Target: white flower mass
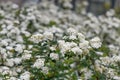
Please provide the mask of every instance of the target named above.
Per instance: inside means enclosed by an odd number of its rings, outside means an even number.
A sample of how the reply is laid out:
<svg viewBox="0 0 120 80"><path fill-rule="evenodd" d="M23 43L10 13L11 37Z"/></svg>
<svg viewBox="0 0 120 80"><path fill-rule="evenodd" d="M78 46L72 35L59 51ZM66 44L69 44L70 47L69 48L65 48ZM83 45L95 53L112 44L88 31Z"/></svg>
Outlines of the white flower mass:
<svg viewBox="0 0 120 80"><path fill-rule="evenodd" d="M35 67L39 69L40 68L44 67L44 59L37 59L35 63L34 62L33 67Z"/></svg>
<svg viewBox="0 0 120 80"><path fill-rule="evenodd" d="M32 4L26 5L20 8L18 5L10 3L0 3L0 80L120 80L120 18L115 16L117 15L114 10L110 10L104 15L94 16L93 14L84 12L84 10L79 13L71 10L72 6L70 2L72 0L60 0L61 7L58 6L51 2L53 0L43 0L37 4ZM84 5L88 5L85 2Z"/></svg>
<svg viewBox="0 0 120 80"><path fill-rule="evenodd" d="M99 38L100 37L96 37L92 39L91 38L90 43L93 48L97 48L101 47L101 43L102 44Z"/></svg>
<svg viewBox="0 0 120 80"><path fill-rule="evenodd" d="M59 55L54 53L50 53L50 58L54 60L58 60L59 59Z"/></svg>

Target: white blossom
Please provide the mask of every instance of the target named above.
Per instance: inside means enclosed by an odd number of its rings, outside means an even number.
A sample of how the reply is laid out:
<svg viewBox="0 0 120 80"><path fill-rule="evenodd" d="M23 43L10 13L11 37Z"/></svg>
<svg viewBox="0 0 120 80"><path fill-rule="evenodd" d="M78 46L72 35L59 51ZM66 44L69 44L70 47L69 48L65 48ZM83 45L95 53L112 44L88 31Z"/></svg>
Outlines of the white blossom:
<svg viewBox="0 0 120 80"><path fill-rule="evenodd" d="M43 35L45 40L49 39L50 40L54 39L53 38L53 33L49 32L44 32L44 34Z"/></svg>
<svg viewBox="0 0 120 80"><path fill-rule="evenodd" d="M7 59L5 64L8 66L13 67L14 65L14 59Z"/></svg>
<svg viewBox="0 0 120 80"><path fill-rule="evenodd" d="M85 40L85 36L81 33L79 33L77 34L79 39L81 42Z"/></svg>
<svg viewBox="0 0 120 80"><path fill-rule="evenodd" d="M30 80L30 72L27 71L23 73L20 75L20 80Z"/></svg>
<svg viewBox="0 0 120 80"><path fill-rule="evenodd" d="M17 78L15 77L10 77L10 80L17 80Z"/></svg>
<svg viewBox="0 0 120 80"><path fill-rule="evenodd" d="M85 40L81 43L79 43L79 46L81 49L85 49L89 48L89 42Z"/></svg>
<svg viewBox="0 0 120 80"><path fill-rule="evenodd" d="M0 46L8 46L8 42L6 40L2 40L1 42L0 40Z"/></svg>
<svg viewBox="0 0 120 80"><path fill-rule="evenodd" d="M28 60L33 56L29 53L31 53L31 51L24 50L24 54L22 55L22 59L24 60Z"/></svg>
<svg viewBox="0 0 120 80"><path fill-rule="evenodd" d="M75 47L70 50L76 54L81 55L83 51L78 47Z"/></svg>
<svg viewBox="0 0 120 80"><path fill-rule="evenodd" d="M42 67L42 72L46 74L48 74L49 68L47 67Z"/></svg>
<svg viewBox="0 0 120 80"><path fill-rule="evenodd" d="M68 28L67 31L70 35L76 35L77 33L77 31L73 28Z"/></svg>
<svg viewBox="0 0 120 80"><path fill-rule="evenodd" d="M120 76L114 76L113 79L118 80L120 80Z"/></svg>
<svg viewBox="0 0 120 80"><path fill-rule="evenodd" d="M58 60L59 59L59 55L55 53L50 53L50 58L53 60Z"/></svg>
<svg viewBox="0 0 120 80"><path fill-rule="evenodd" d="M16 51L20 53L24 52L23 51L23 46L19 44L17 44L15 48L15 52Z"/></svg>
<svg viewBox="0 0 120 80"><path fill-rule="evenodd" d="M20 58L14 58L14 63L17 65L21 63L22 61L22 59Z"/></svg>
<svg viewBox="0 0 120 80"><path fill-rule="evenodd" d="M120 18L116 17L117 13L113 10L106 11L106 14L97 16L91 13L87 13L83 7L89 5L83 1L82 7L79 3L76 3L76 9L81 8L81 14L76 14L76 12L71 10L72 6L71 4L71 0L59 0L59 1L63 8L62 8L57 5L53 4L51 0L42 0L39 5L34 4L30 4L23 6L19 9L18 5L10 3L0 3L0 80L6 79L4 80L30 80L30 78L39 76L39 73L43 74L46 78L50 77L54 75L58 77L54 77L55 80L59 79L64 80L70 79L72 77L77 76L77 79L83 80L92 79L91 77L96 75L93 70L94 70L101 74L104 74L106 79L110 79L120 80L118 71L119 67L118 64L120 61L120 35L119 31L120 25ZM52 70L54 69L60 74L66 74L66 75L66 78L60 77L56 74L52 74ZM85 69L82 64L87 64ZM105 47L101 45L103 40ZM93 52L90 50L94 51L93 54L88 54ZM37 74L33 74L35 70ZM72 74L67 74L69 71ZM94 56L95 53L98 56ZM94 63L95 64L91 64L91 62ZM65 68L65 70L62 69Z"/></svg>
<svg viewBox="0 0 120 80"><path fill-rule="evenodd" d="M90 40L90 43L93 48L97 48L101 47L102 44L100 38L96 37L94 37L94 38Z"/></svg>
<svg viewBox="0 0 120 80"><path fill-rule="evenodd" d="M69 39L74 40L78 38L74 35L71 35L70 34Z"/></svg>
<svg viewBox="0 0 120 80"><path fill-rule="evenodd" d="M35 43L38 43L42 41L43 39L43 35L41 34L35 34L37 35L32 35L30 39L32 41Z"/></svg>
<svg viewBox="0 0 120 80"><path fill-rule="evenodd" d="M97 52L95 53L102 56L104 53L102 52Z"/></svg>
<svg viewBox="0 0 120 80"><path fill-rule="evenodd" d="M4 66L3 68L2 66L2 75L5 75L10 74L10 69L8 67Z"/></svg>
<svg viewBox="0 0 120 80"><path fill-rule="evenodd" d="M39 69L40 68L44 67L44 64L45 60L43 59L37 59L35 63L34 62L33 67L35 67Z"/></svg>

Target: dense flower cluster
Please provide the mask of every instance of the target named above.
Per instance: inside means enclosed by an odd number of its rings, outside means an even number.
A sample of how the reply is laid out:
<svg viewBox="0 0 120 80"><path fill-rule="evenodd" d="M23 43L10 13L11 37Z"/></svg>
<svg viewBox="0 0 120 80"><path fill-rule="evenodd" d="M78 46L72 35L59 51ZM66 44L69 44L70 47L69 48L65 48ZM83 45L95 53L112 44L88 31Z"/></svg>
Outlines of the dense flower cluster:
<svg viewBox="0 0 120 80"><path fill-rule="evenodd" d="M83 13L80 15L70 10L72 6L67 0L60 0L64 2L63 6L68 8L60 8L57 6L46 0L37 5L27 5L21 8L14 4L9 3L5 5L1 4L0 7L0 80L120 80L120 49L119 51L120 45L120 19L115 16L115 12L112 10L108 11L105 15L99 16L97 17L89 13Z"/></svg>

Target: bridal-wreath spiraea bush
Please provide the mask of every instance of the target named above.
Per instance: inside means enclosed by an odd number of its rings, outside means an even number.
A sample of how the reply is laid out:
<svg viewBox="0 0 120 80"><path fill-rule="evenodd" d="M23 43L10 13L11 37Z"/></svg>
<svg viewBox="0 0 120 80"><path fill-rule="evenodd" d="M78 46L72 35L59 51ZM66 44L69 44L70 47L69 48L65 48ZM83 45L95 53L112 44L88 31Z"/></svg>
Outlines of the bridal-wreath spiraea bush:
<svg viewBox="0 0 120 80"><path fill-rule="evenodd" d="M0 5L0 80L120 80L120 49L119 51L120 43L120 19L115 16L114 10L111 10L105 14L97 17L91 14L85 13L77 14L69 9L73 6L66 0L64 3L63 8L56 6L49 1L45 0L39 4L35 5L34 4L23 6L25 7L19 8L17 5L9 3L3 4Z"/></svg>

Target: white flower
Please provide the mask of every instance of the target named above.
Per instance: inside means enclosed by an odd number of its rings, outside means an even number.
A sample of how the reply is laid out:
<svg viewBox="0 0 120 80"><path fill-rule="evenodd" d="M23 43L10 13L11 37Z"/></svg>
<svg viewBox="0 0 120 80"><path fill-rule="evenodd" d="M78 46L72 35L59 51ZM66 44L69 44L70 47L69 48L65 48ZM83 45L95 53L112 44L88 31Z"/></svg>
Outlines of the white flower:
<svg viewBox="0 0 120 80"><path fill-rule="evenodd" d="M5 35L8 31L6 29L2 29L4 30L0 31L0 34L4 34Z"/></svg>
<svg viewBox="0 0 120 80"><path fill-rule="evenodd" d="M33 45L28 45L28 49L32 49L33 47Z"/></svg>
<svg viewBox="0 0 120 80"><path fill-rule="evenodd" d="M83 51L78 47L75 47L71 49L72 53L73 51L74 53L79 55L82 54Z"/></svg>
<svg viewBox="0 0 120 80"><path fill-rule="evenodd" d="M55 51L57 49L55 48L57 47L54 46L50 47L51 52L52 51Z"/></svg>
<svg viewBox="0 0 120 80"><path fill-rule="evenodd" d="M63 40L59 40L58 43L60 48L62 48L62 47L65 43L65 41Z"/></svg>
<svg viewBox="0 0 120 80"><path fill-rule="evenodd" d="M22 54L22 59L24 60L28 60L33 56L30 54L24 54L23 56Z"/></svg>
<svg viewBox="0 0 120 80"><path fill-rule="evenodd" d="M30 15L25 18L28 20L35 20L35 16L34 15Z"/></svg>
<svg viewBox="0 0 120 80"><path fill-rule="evenodd" d="M23 51L23 46L19 44L17 44L15 48L15 51L19 52L17 53L22 53Z"/></svg>
<svg viewBox="0 0 120 80"><path fill-rule="evenodd" d="M66 2L62 5L66 8L72 8L72 4L70 2Z"/></svg>
<svg viewBox="0 0 120 80"><path fill-rule="evenodd" d="M43 59L37 59L33 66L34 67L39 68L37 69L44 67L44 64L45 60Z"/></svg>
<svg viewBox="0 0 120 80"><path fill-rule="evenodd" d="M1 54L3 59L6 59L8 55L6 52L6 49L2 48L0 48L0 54Z"/></svg>
<svg viewBox="0 0 120 80"><path fill-rule="evenodd" d="M19 42L23 43L23 39L22 36L17 36L16 39L17 42Z"/></svg>
<svg viewBox="0 0 120 80"><path fill-rule="evenodd" d="M114 76L113 79L118 80L120 80L120 76Z"/></svg>
<svg viewBox="0 0 120 80"><path fill-rule="evenodd" d="M120 62L120 55L116 56L116 55L112 57L112 60L115 62Z"/></svg>
<svg viewBox="0 0 120 80"><path fill-rule="evenodd" d="M70 50L70 43L68 42L63 41L65 40L60 40L58 41L59 47L61 50L61 52L65 53L66 51Z"/></svg>
<svg viewBox="0 0 120 80"><path fill-rule="evenodd" d="M23 34L27 37L28 37L32 34L30 32L26 31L22 31Z"/></svg>
<svg viewBox="0 0 120 80"><path fill-rule="evenodd" d="M69 39L74 40L78 38L74 35L71 35L70 34Z"/></svg>
<svg viewBox="0 0 120 80"><path fill-rule="evenodd" d="M90 43L93 48L97 48L101 47L102 44L100 38L98 37L94 37L94 38L90 40Z"/></svg>
<svg viewBox="0 0 120 80"><path fill-rule="evenodd" d="M85 76L85 80L86 80L90 79L92 75L92 71L91 70L87 70L84 74Z"/></svg>
<svg viewBox="0 0 120 80"><path fill-rule="evenodd" d="M89 48L89 42L85 40L81 43L79 43L79 46L81 49L85 49Z"/></svg>
<svg viewBox="0 0 120 80"><path fill-rule="evenodd" d="M53 38L53 33L49 32L44 32L44 34L43 35L45 40L49 40L47 39L52 40Z"/></svg>
<svg viewBox="0 0 120 80"><path fill-rule="evenodd" d="M42 41L43 39L43 35L41 34L35 34L37 35L32 35L30 39L32 41L35 43L38 43Z"/></svg>
<svg viewBox="0 0 120 80"><path fill-rule="evenodd" d="M77 31L73 28L69 28L68 30L67 28L67 33L70 35L76 35L77 33Z"/></svg>
<svg viewBox="0 0 120 80"><path fill-rule="evenodd" d="M23 73L20 75L20 80L30 80L30 72L27 71Z"/></svg>
<svg viewBox="0 0 120 80"><path fill-rule="evenodd" d="M6 53L6 49L0 47L0 52L1 54L5 54Z"/></svg>
<svg viewBox="0 0 120 80"><path fill-rule="evenodd" d="M107 74L110 75L110 76L112 79L115 75L116 70L115 72L115 70L110 68L109 70L108 68Z"/></svg>
<svg viewBox="0 0 120 80"><path fill-rule="evenodd" d="M1 40L0 42L0 46L7 46L8 44L9 43L5 40Z"/></svg>
<svg viewBox="0 0 120 80"><path fill-rule="evenodd" d="M14 58L14 63L17 65L21 63L22 61L22 59L20 58Z"/></svg>
<svg viewBox="0 0 120 80"><path fill-rule="evenodd" d="M96 52L96 54L101 55L105 54L102 52Z"/></svg>
<svg viewBox="0 0 120 80"><path fill-rule="evenodd" d="M111 11L107 11L106 15L109 17L114 16L115 15L115 11L113 10L109 10Z"/></svg>
<svg viewBox="0 0 120 80"><path fill-rule="evenodd" d="M64 9L60 10L58 6L56 6L49 1L47 0L42 0L40 5L39 6L35 5L23 7L20 11L18 9L17 11L17 15L19 12L19 16L16 16L16 10L18 7L17 5L5 4L0 5L0 7L2 7L0 11L0 49L0 71L1 77L0 75L0 80L4 80L2 79L7 76L8 80L30 80L31 74L27 71L28 69L25 69L26 64L22 64L22 62L26 63L29 68L30 69L35 68L39 69L38 73L39 72L41 72L45 75L49 73L49 69L51 70L53 69L48 67L48 65L51 65L50 62L51 59L56 66L56 64L54 60L58 61L62 61L61 65L65 66L66 68L69 64L69 68L76 68L77 64L75 60L75 63L73 59L77 57L81 57L81 61L86 60L89 55L91 48L95 48L94 51L101 58L95 58L95 65L91 64L90 66L91 70L87 68L83 67L84 68L79 71L84 74L82 75L84 76L80 77L77 71L78 70L73 71L76 75L78 79L82 80L86 80L91 78L92 74L94 76L92 69L94 69L99 72L101 73L105 72L105 75L111 79L111 77L116 80L120 80L120 76L118 74L117 68L119 68L118 64L116 64L120 62L120 48L119 50L120 44L120 36L118 28L120 27L120 20L119 18L114 16L116 11L112 10L111 10L104 15L97 17L90 13L85 13L85 9L80 10L85 16L78 15L73 12L74 11L68 10L64 10ZM108 46L110 50L107 54L109 54L104 56L104 52L95 49L101 47L102 43L101 44L102 40L105 40L103 41L110 44L106 44L106 46ZM71 0L59 0L58 2L59 4L59 1L63 1L62 6L66 9L72 7L71 2ZM65 73L69 73L69 69L67 69L63 71L59 71L59 73L63 74ZM69 54L69 52L73 52L76 56L71 56L69 57L64 54ZM33 63L29 62L30 59L37 60ZM74 74L68 74L66 79L69 78ZM27 39L31 36L30 40L34 43L30 43ZM105 67L111 65L117 67L113 69L112 67ZM66 63L67 59L69 59L73 61L74 62L67 62ZM50 60L46 60L45 56L48 56ZM98 35L102 38L101 40L98 37L94 36ZM32 74L32 78L36 76L36 74ZM59 79L63 80L65 78L59 77ZM53 40L57 41L56 42L52 44ZM95 37L95 38L89 40L91 37ZM82 3L85 7L87 4ZM107 35L105 39L103 39L105 35ZM41 45L39 44L33 44L36 43L41 43ZM50 25L54 25L51 28ZM61 55L58 55L60 51ZM41 54L36 54L38 53L43 53ZM44 8L39 8L39 7L43 7ZM88 40L86 40L87 37ZM53 24L50 23L52 22ZM55 34L55 39L54 37ZM40 48L42 47L43 49ZM46 47L48 48L43 48ZM62 58L59 57L61 56Z"/></svg>
<svg viewBox="0 0 120 80"><path fill-rule="evenodd" d="M33 56L29 53L31 53L31 51L24 50L24 54L22 56L23 61L24 60L28 59L28 60Z"/></svg>
<svg viewBox="0 0 120 80"><path fill-rule="evenodd" d="M62 45L61 52L65 53L65 52L70 50L71 48L69 42L66 42L66 43Z"/></svg>
<svg viewBox="0 0 120 80"><path fill-rule="evenodd" d="M111 54L115 54L119 52L119 47L117 46L115 46L111 44L110 46L109 44L109 47Z"/></svg>
<svg viewBox="0 0 120 80"><path fill-rule="evenodd" d="M54 60L58 60L59 59L59 55L55 53L51 53L50 56L51 59Z"/></svg>
<svg viewBox="0 0 120 80"><path fill-rule="evenodd" d="M14 26L12 25L8 25L7 28L7 30L11 30Z"/></svg>
<svg viewBox="0 0 120 80"><path fill-rule="evenodd" d="M83 42L85 40L85 36L81 33L76 34L78 35L78 40L79 38L80 42Z"/></svg>
<svg viewBox="0 0 120 80"><path fill-rule="evenodd" d="M14 60L12 59L7 59L5 64L8 66L12 67L13 65L14 67Z"/></svg>
<svg viewBox="0 0 120 80"><path fill-rule="evenodd" d="M17 80L17 78L15 77L10 77L10 80Z"/></svg>
<svg viewBox="0 0 120 80"><path fill-rule="evenodd" d="M23 66L18 67L16 68L16 72L20 73L21 72L23 71Z"/></svg>
<svg viewBox="0 0 120 80"><path fill-rule="evenodd" d="M77 47L77 44L74 42L70 42L68 43L71 48L76 47Z"/></svg>
<svg viewBox="0 0 120 80"><path fill-rule="evenodd" d="M42 67L42 72L46 74L48 73L49 69L48 67Z"/></svg>
<svg viewBox="0 0 120 80"><path fill-rule="evenodd" d="M2 75L5 75L10 73L10 69L8 67L4 66L3 68L2 66Z"/></svg>
<svg viewBox="0 0 120 80"><path fill-rule="evenodd" d="M14 9L18 9L20 7L16 4L13 4L12 7Z"/></svg>
<svg viewBox="0 0 120 80"><path fill-rule="evenodd" d="M75 68L76 67L76 63L74 63L70 64L71 69L72 68Z"/></svg>

